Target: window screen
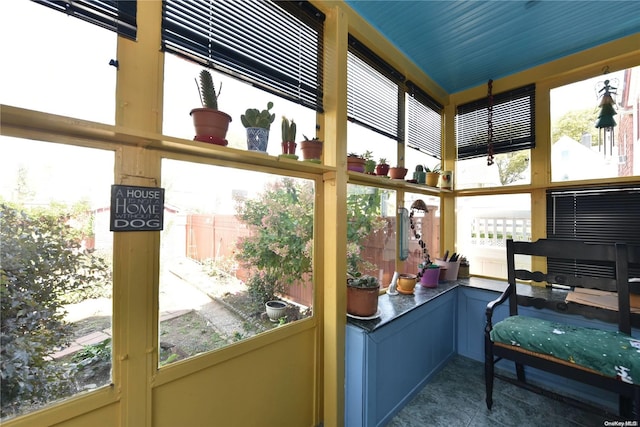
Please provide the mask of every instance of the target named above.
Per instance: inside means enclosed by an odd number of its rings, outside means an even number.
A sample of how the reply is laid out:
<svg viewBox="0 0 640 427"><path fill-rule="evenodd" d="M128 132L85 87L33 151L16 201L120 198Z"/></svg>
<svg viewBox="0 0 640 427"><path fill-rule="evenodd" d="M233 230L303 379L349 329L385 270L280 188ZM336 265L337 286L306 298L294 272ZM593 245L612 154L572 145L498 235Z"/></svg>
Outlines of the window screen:
<svg viewBox="0 0 640 427"><path fill-rule="evenodd" d="M535 84L501 93L493 96L493 146L495 154L512 152L535 147ZM458 106L456 117L458 160L481 157L487 155L488 125L488 100L484 98L470 103Z"/></svg>
<svg viewBox="0 0 640 427"><path fill-rule="evenodd" d="M552 239L576 239L591 243L606 243L625 242L629 244L640 244L640 187L636 186L615 188L583 188L547 190L547 238ZM586 267L572 260L548 260L548 272L578 275L585 271ZM591 271L588 273L603 277L614 277L613 267L608 267L600 271ZM640 277L640 269L631 267L630 272L630 277Z"/></svg>
<svg viewBox="0 0 640 427"><path fill-rule="evenodd" d="M441 159L442 117L442 106L430 97L416 85L409 81L407 84L408 97L407 98L407 111L408 117L407 124L407 145L435 158Z"/></svg>
<svg viewBox="0 0 640 427"><path fill-rule="evenodd" d="M404 81L404 76L402 75L381 59L356 39L350 35L347 63L347 112L349 120L395 140L402 140L399 110L401 95L398 84Z"/></svg>
<svg viewBox="0 0 640 427"><path fill-rule="evenodd" d="M162 33L162 47L164 51L173 53L241 79L268 92L316 110L322 111L322 83L323 29L324 15L307 2L237 1L177 1L169 0L163 2Z"/></svg>
<svg viewBox="0 0 640 427"><path fill-rule="evenodd" d="M137 1L115 0L95 0L91 1L83 0L66 1L44 0L33 0L35 2L102 27L114 31L123 36L135 40L137 33L137 25L136 21L137 5Z"/></svg>

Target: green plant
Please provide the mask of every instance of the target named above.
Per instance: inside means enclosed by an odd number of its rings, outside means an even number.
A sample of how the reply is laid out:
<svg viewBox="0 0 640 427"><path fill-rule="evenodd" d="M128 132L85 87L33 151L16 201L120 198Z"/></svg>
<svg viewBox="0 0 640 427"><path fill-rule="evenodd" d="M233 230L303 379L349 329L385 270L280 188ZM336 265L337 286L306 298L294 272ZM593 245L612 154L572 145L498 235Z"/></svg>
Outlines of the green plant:
<svg viewBox="0 0 640 427"><path fill-rule="evenodd" d="M317 136L312 138L307 137L304 133L303 135L305 141L314 141L321 142L319 138Z"/></svg>
<svg viewBox="0 0 640 427"><path fill-rule="evenodd" d="M362 288L375 288L379 287L379 282L377 278L369 275L356 275L359 273L353 273L350 278L348 275L347 281L347 285L351 287Z"/></svg>
<svg viewBox="0 0 640 427"><path fill-rule="evenodd" d="M296 136L296 125L293 119L289 121L284 115L282 118L282 142L295 142Z"/></svg>
<svg viewBox="0 0 640 427"><path fill-rule="evenodd" d="M64 320L65 313L63 297L78 287L84 287L89 291L92 284L110 281L110 273L102 260L87 252L81 250L79 237L81 233L68 225L71 216L68 208L60 206L27 210L22 206L4 203L0 203L0 302L2 315L0 319L2 356L0 360L0 370L2 377L0 392L1 411L2 417L16 413L24 405L40 405L75 393L74 366L64 366L51 361L51 356L56 350L68 344L71 338L71 327Z"/></svg>
<svg viewBox="0 0 640 427"><path fill-rule="evenodd" d="M348 153L347 157L363 158L362 156L354 152L349 152L351 153Z"/></svg>
<svg viewBox="0 0 640 427"><path fill-rule="evenodd" d="M213 82L212 77L209 71L205 69L202 69L199 75L200 85L196 79L196 84L198 87L198 91L200 98L203 107L218 110L218 98L221 92L222 83L220 83L220 89L216 92L215 86Z"/></svg>
<svg viewBox="0 0 640 427"><path fill-rule="evenodd" d="M381 158L378 160L378 164L381 165L387 165L387 159L385 158Z"/></svg>
<svg viewBox="0 0 640 427"><path fill-rule="evenodd" d="M267 105L267 109L261 111L257 109L253 108L247 109L243 115L241 115L241 121L245 128L253 127L257 127L262 128L269 130L271 125L275 119L275 113L270 113L271 108L273 108L273 103L268 101Z"/></svg>
<svg viewBox="0 0 640 427"><path fill-rule="evenodd" d="M424 171L427 172L436 173L440 173L441 169L440 163L438 163L431 169L425 165L424 167Z"/></svg>
<svg viewBox="0 0 640 427"><path fill-rule="evenodd" d="M367 161L373 159L373 152L369 150L366 150L364 154L361 157Z"/></svg>
<svg viewBox="0 0 640 427"><path fill-rule="evenodd" d="M255 272L248 280L247 285L249 294L256 305L256 308L261 309L266 302L277 299L276 294L283 291L283 284L274 273L262 271Z"/></svg>

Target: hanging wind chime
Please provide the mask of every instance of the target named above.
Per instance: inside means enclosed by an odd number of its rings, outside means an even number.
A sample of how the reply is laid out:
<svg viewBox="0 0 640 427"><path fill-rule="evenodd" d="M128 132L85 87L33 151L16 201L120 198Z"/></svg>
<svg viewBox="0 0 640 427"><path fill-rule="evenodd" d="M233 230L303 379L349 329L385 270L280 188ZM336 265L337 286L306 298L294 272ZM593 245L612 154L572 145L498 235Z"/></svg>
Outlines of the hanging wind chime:
<svg viewBox="0 0 640 427"><path fill-rule="evenodd" d="M490 79L488 82L488 90L487 97L488 105L487 122L488 126L487 155L488 153L487 162L487 166L490 166L494 164L493 136L493 104L492 85L493 81Z"/></svg>
<svg viewBox="0 0 640 427"><path fill-rule="evenodd" d="M599 128L598 139L598 147L600 152L602 143L605 157L607 155L607 141L609 144L609 155L613 155L613 148L615 144L615 138L614 127L617 126L613 116L617 114L614 108L615 102L613 97L616 93L617 88L610 85L610 80L606 80L603 82L599 82L597 87L600 87L598 94L601 98L599 103L600 111L594 127Z"/></svg>

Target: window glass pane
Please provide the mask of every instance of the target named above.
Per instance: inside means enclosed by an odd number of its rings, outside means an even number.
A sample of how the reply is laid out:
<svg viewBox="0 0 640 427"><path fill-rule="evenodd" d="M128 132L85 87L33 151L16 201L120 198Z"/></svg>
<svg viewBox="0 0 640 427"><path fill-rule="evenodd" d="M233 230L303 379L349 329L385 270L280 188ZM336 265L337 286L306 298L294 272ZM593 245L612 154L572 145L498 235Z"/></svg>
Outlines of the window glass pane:
<svg viewBox="0 0 640 427"><path fill-rule="evenodd" d="M115 104L116 68L109 65L109 60L115 58L117 41L116 33L26 0L0 2L0 39L12 41L2 43L2 55L4 64L0 81L0 103L50 113L109 124L115 124Z"/></svg>
<svg viewBox="0 0 640 427"><path fill-rule="evenodd" d="M522 241L531 241L531 206L529 193L513 195L474 196L456 198L456 215L457 225L456 252L466 257L470 265L470 274L475 275L506 279L507 275L506 260L506 239L510 238Z"/></svg>
<svg viewBox="0 0 640 427"><path fill-rule="evenodd" d="M355 153L361 155L368 151L371 151L373 160L377 162L382 158L386 159L387 164L394 167L397 163L397 142L391 139L355 123L347 122L347 149L348 153Z"/></svg>
<svg viewBox="0 0 640 427"><path fill-rule="evenodd" d="M421 200L427 208L426 212L418 208L413 209L413 215L410 220L410 227L412 222L414 228L409 227L407 231L409 255L404 265L405 272L415 274L420 270L419 265L426 261L424 252L418 241L422 240L426 246L430 261L440 258L440 201L439 197L410 193L405 193L405 201L404 206L411 214L413 206L421 207L414 202Z"/></svg>
<svg viewBox="0 0 640 427"><path fill-rule="evenodd" d="M390 283L395 270L396 248L396 191L360 185L349 184L347 188L347 270L351 273L356 272L377 277L382 287L387 287Z"/></svg>
<svg viewBox="0 0 640 427"><path fill-rule="evenodd" d="M228 147L247 150L246 130L241 122L241 116L249 108L266 109L268 101L274 104L270 112L275 114L275 119L271 126L267 153L274 156L282 153L282 141L281 122L282 116L295 120L297 127L296 142L302 141L304 134L311 138L316 135L316 116L315 111L265 92L226 75L210 70L217 90L222 82L222 91L219 100L219 109L232 117L226 137L229 143ZM201 107L198 89L195 81L203 67L171 54L165 54L163 134L186 139L193 139L194 133L193 121L189 113L192 109ZM302 156L298 149L297 155Z"/></svg>
<svg viewBox="0 0 640 427"><path fill-rule="evenodd" d="M161 366L227 345L311 315L313 306L312 261L315 189L313 181L229 168L164 159L162 163L162 186L165 190L165 201L170 211L165 212L165 227L161 235L160 317L160 349L159 362ZM274 299L286 302L287 308L272 321L267 317L265 303Z"/></svg>
<svg viewBox="0 0 640 427"><path fill-rule="evenodd" d="M0 364L2 368L1 401L2 419L24 414L61 399L111 383L112 251L112 234L109 230L110 187L113 182L114 166L114 152L5 137L0 137L0 256L0 286L2 337Z"/></svg>
<svg viewBox="0 0 640 427"><path fill-rule="evenodd" d="M454 177L454 185L455 189L498 187L509 185L517 185L530 184L531 180L530 161L530 150L522 150L514 152L494 155L494 164L490 166L487 165L487 158L478 158L463 160L456 161L456 174Z"/></svg>
<svg viewBox="0 0 640 427"><path fill-rule="evenodd" d="M640 86L640 66L629 69L613 72L550 90L551 140L551 173L553 182L631 176L640 176ZM614 103L612 117L616 124L611 131L596 128L595 124L603 111L600 105L603 99L605 80L609 80L609 92Z"/></svg>

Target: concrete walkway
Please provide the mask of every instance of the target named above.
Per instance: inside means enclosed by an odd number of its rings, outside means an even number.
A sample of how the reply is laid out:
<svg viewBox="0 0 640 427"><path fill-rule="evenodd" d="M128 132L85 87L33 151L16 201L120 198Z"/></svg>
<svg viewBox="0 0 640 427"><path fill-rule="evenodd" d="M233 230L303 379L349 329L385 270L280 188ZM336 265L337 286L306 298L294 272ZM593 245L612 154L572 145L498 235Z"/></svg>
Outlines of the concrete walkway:
<svg viewBox="0 0 640 427"><path fill-rule="evenodd" d="M244 284L234 278L227 280L218 280L208 276L202 272L200 265L188 259L180 261L174 261L170 270L163 270L160 291L160 322L175 318L191 312L196 311L209 322L217 333L227 339L232 338L238 332L244 335L249 335L244 327L245 320L230 310L226 306L215 299L229 292L236 292L244 290ZM96 316L111 316L111 300L103 298L95 300L88 300L81 303L67 306L69 313L65 319L69 322L75 322L85 318ZM111 329L100 330L74 340L71 345L52 355L55 360L80 351L84 346L98 344L111 338Z"/></svg>

